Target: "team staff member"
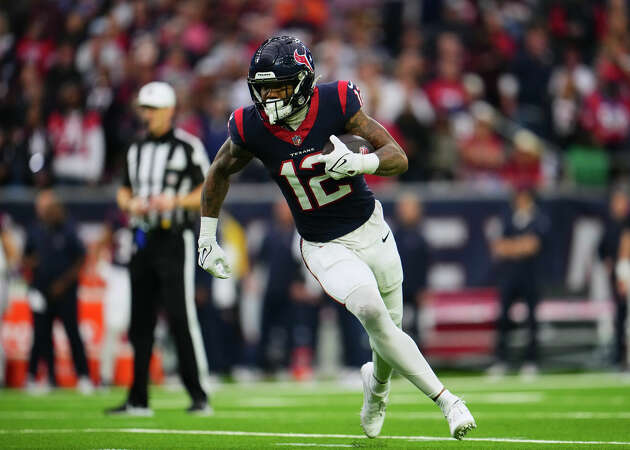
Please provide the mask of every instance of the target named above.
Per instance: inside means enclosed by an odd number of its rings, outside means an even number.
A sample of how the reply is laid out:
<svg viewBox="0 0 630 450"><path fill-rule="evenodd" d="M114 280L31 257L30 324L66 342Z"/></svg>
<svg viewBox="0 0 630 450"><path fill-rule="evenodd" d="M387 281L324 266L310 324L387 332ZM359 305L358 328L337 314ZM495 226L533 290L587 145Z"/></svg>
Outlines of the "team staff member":
<svg viewBox="0 0 630 450"><path fill-rule="evenodd" d="M30 289L37 293L39 307L34 307L35 302L31 304L34 326L34 335L29 364L29 381L34 380L37 374L37 367L40 356L46 356L48 363L50 383L54 385L54 363L52 333L53 320L58 317L63 324L69 341L78 381L77 387L84 394L92 393L93 387L89 377L87 360L84 345L80 337L78 321L78 300L77 295L79 273L85 259L85 250L73 225L66 217L65 210L58 197L52 190L43 190L38 194L35 202L37 222L28 230L24 253L23 265L31 274Z"/></svg>
<svg viewBox="0 0 630 450"><path fill-rule="evenodd" d="M617 275L614 269L614 264L618 259L620 243L623 234L627 233L627 229L630 216L630 198L625 190L617 187L612 193L609 203L609 214L605 221L604 232L598 248L598 251L608 273L615 307L614 320L614 336L612 362L616 367L622 370L626 369L626 346L626 328L628 303L627 294L619 285Z"/></svg>
<svg viewBox="0 0 630 450"><path fill-rule="evenodd" d="M124 404L107 412L116 414L151 415L152 411L148 407L148 375L158 308L165 309L174 338L179 361L179 374L193 402L187 412L207 414L211 412L202 383L207 374L207 363L194 302L194 282L195 256L193 227L201 197L201 188L209 163L204 147L200 140L188 133L173 126L176 98L173 88L165 82L151 82L141 88L138 97L141 118L146 126L146 135L128 148L123 184L117 195L118 205L130 218L134 234L134 248L129 268L130 272L132 300L129 337L134 350L134 380Z"/></svg>
<svg viewBox="0 0 630 450"><path fill-rule="evenodd" d="M529 339L525 357L525 362L521 368L521 374L525 376L537 375L538 346L537 335L538 325L535 312L540 299L540 270L539 265L545 237L549 229L549 220L537 206L533 191L521 187L514 195L510 213L503 218L502 229L502 236L493 241L491 245L492 253L500 265L500 316L497 323L496 361L488 370L489 375L500 376L506 372L508 356L507 339L510 325L509 310L514 301L523 298L529 309L527 322L529 331Z"/></svg>

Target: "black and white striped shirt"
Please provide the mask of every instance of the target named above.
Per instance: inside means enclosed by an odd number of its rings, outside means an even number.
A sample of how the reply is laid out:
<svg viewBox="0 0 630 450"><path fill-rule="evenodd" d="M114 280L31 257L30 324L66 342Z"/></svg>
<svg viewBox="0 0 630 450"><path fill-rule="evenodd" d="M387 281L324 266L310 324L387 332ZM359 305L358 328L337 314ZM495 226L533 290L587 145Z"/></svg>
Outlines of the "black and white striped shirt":
<svg viewBox="0 0 630 450"><path fill-rule="evenodd" d="M150 136L135 142L128 148L125 167L123 185L132 190L132 195L147 199L162 193L177 196L182 196L189 193L202 183L209 167L209 161L203 144L197 137L179 128L174 128L164 135L157 138ZM157 227L166 228L174 227L181 228L191 228L196 220L197 213L179 208L165 213L151 212L144 217L132 217L132 226L139 227L149 230Z"/></svg>

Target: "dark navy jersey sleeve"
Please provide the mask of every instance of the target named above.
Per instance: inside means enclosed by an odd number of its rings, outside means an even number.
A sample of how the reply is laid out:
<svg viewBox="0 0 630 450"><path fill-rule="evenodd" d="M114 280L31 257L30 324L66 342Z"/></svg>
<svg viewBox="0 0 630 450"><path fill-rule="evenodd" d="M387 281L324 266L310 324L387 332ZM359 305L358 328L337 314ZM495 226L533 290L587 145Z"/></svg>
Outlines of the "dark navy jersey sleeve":
<svg viewBox="0 0 630 450"><path fill-rule="evenodd" d="M245 136L244 127L243 112L243 108L240 108L232 113L228 121L228 133L230 138L233 143L241 147L246 148L247 146Z"/></svg>
<svg viewBox="0 0 630 450"><path fill-rule="evenodd" d="M356 85L351 81L339 80L337 83L337 88L342 115L344 122L346 122L359 111L362 105L362 100L360 91L357 85Z"/></svg>

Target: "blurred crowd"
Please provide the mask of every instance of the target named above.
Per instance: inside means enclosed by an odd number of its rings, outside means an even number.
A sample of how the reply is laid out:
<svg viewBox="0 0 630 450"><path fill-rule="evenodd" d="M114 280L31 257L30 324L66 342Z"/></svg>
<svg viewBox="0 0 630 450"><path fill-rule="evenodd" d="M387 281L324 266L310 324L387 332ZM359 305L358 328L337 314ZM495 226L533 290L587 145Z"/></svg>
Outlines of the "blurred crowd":
<svg viewBox="0 0 630 450"><path fill-rule="evenodd" d="M630 171L630 37L627 0L430 0L34 0L6 3L0 14L0 185L97 185L117 182L125 149L139 128L133 105L138 87L156 78L171 83L178 93L178 125L201 138L212 158L226 136L226 121L233 109L251 102L244 78L253 50L267 37L280 34L295 34L311 47L321 82L348 78L361 88L365 111L383 123L408 153L410 167L399 181L456 180L492 188L505 185L552 186L561 183L602 186ZM245 181L267 181L267 174L255 164L240 176Z"/></svg>

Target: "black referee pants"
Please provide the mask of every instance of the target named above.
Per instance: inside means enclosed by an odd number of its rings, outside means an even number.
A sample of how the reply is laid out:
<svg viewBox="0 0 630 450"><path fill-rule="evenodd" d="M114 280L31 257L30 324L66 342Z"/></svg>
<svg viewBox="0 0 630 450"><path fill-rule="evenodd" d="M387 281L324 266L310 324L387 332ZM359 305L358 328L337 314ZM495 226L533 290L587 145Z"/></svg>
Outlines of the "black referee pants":
<svg viewBox="0 0 630 450"><path fill-rule="evenodd" d="M193 401L206 401L207 397L201 385L200 376L207 374L207 364L194 301L194 284L195 258L194 236L191 230L158 230L147 232L144 244L133 256L130 265L130 272L132 299L129 336L134 352L134 380L128 396L128 403L137 406L148 406L148 387L149 365L154 339L158 308L163 307L168 319L170 329L174 339L178 356L179 373L184 385Z"/></svg>

